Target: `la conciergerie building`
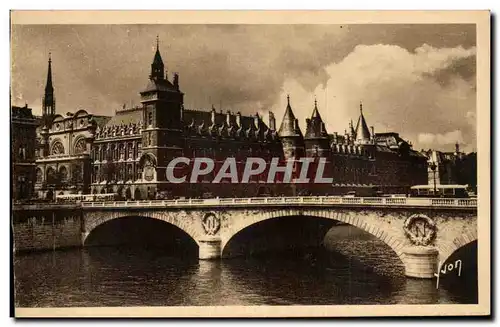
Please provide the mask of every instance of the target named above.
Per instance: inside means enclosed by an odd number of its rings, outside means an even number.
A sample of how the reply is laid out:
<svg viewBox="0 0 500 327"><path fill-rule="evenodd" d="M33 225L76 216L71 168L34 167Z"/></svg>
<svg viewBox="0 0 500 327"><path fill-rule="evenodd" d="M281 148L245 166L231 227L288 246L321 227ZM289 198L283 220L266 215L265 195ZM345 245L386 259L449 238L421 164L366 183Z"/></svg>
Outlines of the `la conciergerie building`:
<svg viewBox="0 0 500 327"><path fill-rule="evenodd" d="M123 199L148 199L186 197L240 197L311 194L315 195L342 194L355 189L375 186L382 192L405 193L411 185L427 184L428 172L426 155L412 149L411 145L396 133L376 133L366 122L361 104L356 126L351 122L344 134L328 133L316 102L312 106L305 133L301 132L289 98L283 119L278 129L272 111L266 123L259 115L245 116L238 112L209 110L191 110L184 107L184 94L181 90L179 75L175 73L169 80L157 45L149 77L145 79L145 86L140 92L141 106L117 109L113 117L94 115L84 110L63 115L56 112L55 92L52 82L51 61L49 57L46 88L42 103L42 117L37 118L35 157L34 191L37 197L53 199L56 194L79 193L116 193ZM333 185L309 184L305 185L273 184L257 179L245 184L209 183L213 175L206 176L199 183L171 184L166 177L166 166L172 159L181 156L190 158L199 157L211 157L217 162L233 156L240 165L249 157L259 157L269 161L276 156L284 160L305 157L326 157L329 162L327 175L333 178Z"/></svg>

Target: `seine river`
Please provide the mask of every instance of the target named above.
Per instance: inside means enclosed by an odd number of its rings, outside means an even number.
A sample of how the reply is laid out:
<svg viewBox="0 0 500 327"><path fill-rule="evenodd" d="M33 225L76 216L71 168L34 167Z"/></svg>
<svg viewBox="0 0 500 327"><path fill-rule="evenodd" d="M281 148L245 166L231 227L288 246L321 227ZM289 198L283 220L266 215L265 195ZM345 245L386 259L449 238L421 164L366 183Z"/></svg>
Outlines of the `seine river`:
<svg viewBox="0 0 500 327"><path fill-rule="evenodd" d="M15 274L16 306L24 307L115 306L267 305L381 304L477 303L476 247L472 246L458 254L465 264L460 278L447 276L441 280L438 290L434 281L405 278L402 267L394 253L384 244L365 234L360 234L347 226L339 226L329 232L325 240L326 249L296 253L267 254L261 257L239 258L222 261L202 261L180 258L158 250L153 251L139 248L106 247L23 254L16 257L14 262Z"/></svg>

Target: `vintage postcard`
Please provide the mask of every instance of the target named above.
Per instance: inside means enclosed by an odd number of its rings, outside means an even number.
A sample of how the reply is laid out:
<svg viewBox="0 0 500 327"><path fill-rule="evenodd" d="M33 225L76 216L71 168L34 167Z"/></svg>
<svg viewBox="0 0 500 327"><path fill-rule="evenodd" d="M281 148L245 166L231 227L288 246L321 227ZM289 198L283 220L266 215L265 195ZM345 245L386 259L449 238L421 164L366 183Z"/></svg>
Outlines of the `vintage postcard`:
<svg viewBox="0 0 500 327"><path fill-rule="evenodd" d="M255 317L490 316L490 15L488 11L371 12L299 11L11 11L11 217L14 315L18 317Z"/></svg>

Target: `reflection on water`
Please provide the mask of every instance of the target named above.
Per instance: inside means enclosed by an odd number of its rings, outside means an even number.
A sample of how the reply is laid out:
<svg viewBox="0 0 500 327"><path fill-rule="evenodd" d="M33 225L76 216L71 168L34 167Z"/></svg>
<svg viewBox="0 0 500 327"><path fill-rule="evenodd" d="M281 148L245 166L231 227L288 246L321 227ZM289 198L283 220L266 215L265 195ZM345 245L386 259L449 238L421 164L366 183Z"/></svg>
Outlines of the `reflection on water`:
<svg viewBox="0 0 500 327"><path fill-rule="evenodd" d="M159 250L135 248L102 247L21 255L15 258L16 288L16 302L18 306L30 307L71 306L163 306L196 305L323 304L468 303L477 301L476 281L471 274L463 274L458 284L451 283L449 288L444 281L443 286L436 290L435 281L404 278L404 270L394 253L382 243L367 237L340 237L337 229L328 235L325 249L290 253L270 254L260 257L234 259L222 261L201 261L176 257Z"/></svg>

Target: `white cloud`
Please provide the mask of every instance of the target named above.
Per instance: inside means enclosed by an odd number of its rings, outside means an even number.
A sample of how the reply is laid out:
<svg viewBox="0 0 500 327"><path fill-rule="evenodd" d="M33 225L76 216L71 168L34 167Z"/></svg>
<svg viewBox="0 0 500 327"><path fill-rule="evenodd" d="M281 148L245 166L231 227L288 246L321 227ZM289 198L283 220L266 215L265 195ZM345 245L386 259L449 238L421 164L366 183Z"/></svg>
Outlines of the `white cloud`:
<svg viewBox="0 0 500 327"><path fill-rule="evenodd" d="M433 145L437 144L442 145L449 145L458 143L459 145L464 143L463 137L461 131L456 130L442 134L438 133L437 134L427 133L422 133L418 135L418 142L424 144L428 144Z"/></svg>
<svg viewBox="0 0 500 327"><path fill-rule="evenodd" d="M395 45L359 45L341 61L326 67L329 78L326 84L318 86L313 92L308 92L295 80L289 79L285 81L279 103L272 107L279 122L286 105L286 93L290 94L294 111L304 128L305 120L311 113L316 95L320 111L329 133L337 132L342 133L347 128L350 118L356 123L359 114L359 101L363 102L364 113L369 125L374 125L376 131L395 131L411 141L416 149L423 147L438 147L456 142L475 147L476 127L475 122L476 96L474 81L464 79L453 71L452 65L459 60L474 56L476 51L474 47L466 50L462 47L448 48L435 48L424 44L412 52ZM439 83L433 75L447 69L451 70L449 82L445 85Z"/></svg>

